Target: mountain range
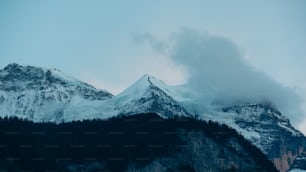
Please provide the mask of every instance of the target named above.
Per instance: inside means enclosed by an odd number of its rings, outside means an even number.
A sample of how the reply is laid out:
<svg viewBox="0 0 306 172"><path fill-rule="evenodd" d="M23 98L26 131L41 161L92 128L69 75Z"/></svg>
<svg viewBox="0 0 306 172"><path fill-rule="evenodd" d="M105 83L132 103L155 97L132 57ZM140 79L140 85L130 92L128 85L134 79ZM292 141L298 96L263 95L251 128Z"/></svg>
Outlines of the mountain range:
<svg viewBox="0 0 306 172"><path fill-rule="evenodd" d="M116 117L125 117L137 114L155 113L164 119L172 119L178 117L192 118L207 121L212 121L229 126L234 129L240 134L263 152L273 163L276 168L282 172L295 169L306 170L305 166L301 162L306 153L306 139L304 135L292 126L288 118L284 115L271 102L249 102L226 105L222 104L215 105L208 110L200 112L194 108L193 104L199 104L195 98L196 93L184 86L170 86L150 75L144 75L132 85L117 95L112 95L109 91L98 89L86 83L66 75L59 70L13 64L9 64L0 71L0 118L5 119L17 117L17 118L38 123L52 123L59 124L80 121L95 120L99 119L104 120Z"/></svg>

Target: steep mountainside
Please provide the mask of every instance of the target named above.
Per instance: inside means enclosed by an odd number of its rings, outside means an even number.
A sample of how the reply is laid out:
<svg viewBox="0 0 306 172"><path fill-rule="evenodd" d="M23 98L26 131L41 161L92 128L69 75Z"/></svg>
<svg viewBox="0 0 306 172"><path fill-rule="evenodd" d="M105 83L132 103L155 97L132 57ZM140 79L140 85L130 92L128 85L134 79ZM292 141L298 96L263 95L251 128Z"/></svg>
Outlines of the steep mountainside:
<svg viewBox="0 0 306 172"><path fill-rule="evenodd" d="M213 115L208 115L206 118L226 124L236 129L240 133L268 155L278 169L283 172L287 171L292 165L297 156L302 154L305 150L306 146L306 140L304 135L293 127L290 123L288 118L283 115L269 103L264 103L260 104L244 104L232 106L228 106L220 108L220 112Z"/></svg>
<svg viewBox="0 0 306 172"><path fill-rule="evenodd" d="M149 75L144 75L137 81L134 84L112 99L105 103L104 107L114 107L113 109L116 115L129 115L139 113L156 113L163 117L167 118L177 116L192 116L181 104L172 97L170 95L167 90L167 85L160 81Z"/></svg>
<svg viewBox="0 0 306 172"><path fill-rule="evenodd" d="M46 69L29 66L21 66L17 64L10 64L0 71L0 116L5 117L16 116L20 118L32 120L38 122L45 121L60 122L67 120L77 119L78 118L77 114L72 114L68 111L77 107L82 110L82 104L86 102L100 102L111 98L112 96L109 92L97 89L85 83L72 78L65 75L59 71L54 69ZM89 109L87 109L88 113Z"/></svg>

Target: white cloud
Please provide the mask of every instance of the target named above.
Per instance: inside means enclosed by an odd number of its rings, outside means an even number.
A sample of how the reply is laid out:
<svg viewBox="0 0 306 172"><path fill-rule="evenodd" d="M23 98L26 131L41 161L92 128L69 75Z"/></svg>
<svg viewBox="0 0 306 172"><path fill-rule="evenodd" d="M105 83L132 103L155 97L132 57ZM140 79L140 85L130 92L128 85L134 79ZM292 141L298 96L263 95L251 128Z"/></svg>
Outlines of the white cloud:
<svg viewBox="0 0 306 172"><path fill-rule="evenodd" d="M184 29L181 31L174 34L174 43L171 57L176 63L187 66L190 76L188 84L189 86L198 91L201 99L212 102L231 103L239 101L248 102L256 102L267 101L271 102L279 108L283 112L289 115L294 122L297 122L302 117L295 114L300 110L301 99L295 94L294 90L287 88L274 80L268 77L264 72L258 71L246 62L242 54L236 44L227 38L211 35L208 33L203 33L190 29Z"/></svg>
<svg viewBox="0 0 306 172"><path fill-rule="evenodd" d="M248 63L246 57L240 51L241 49L234 42L229 39L204 32L199 32L195 30L185 28L178 32L172 34L170 41L166 42L158 40L152 35L148 33L138 35L136 41L150 45L155 51L159 51L165 59L171 59L175 63L188 72L188 84L192 89L197 91L199 95L199 101L207 103L216 103L259 102L265 101L273 103L277 108L290 117L291 121L296 125L303 117L301 114L301 98L295 92L295 90L288 88L272 79L263 72L256 69ZM161 73L168 73L164 71Z"/></svg>

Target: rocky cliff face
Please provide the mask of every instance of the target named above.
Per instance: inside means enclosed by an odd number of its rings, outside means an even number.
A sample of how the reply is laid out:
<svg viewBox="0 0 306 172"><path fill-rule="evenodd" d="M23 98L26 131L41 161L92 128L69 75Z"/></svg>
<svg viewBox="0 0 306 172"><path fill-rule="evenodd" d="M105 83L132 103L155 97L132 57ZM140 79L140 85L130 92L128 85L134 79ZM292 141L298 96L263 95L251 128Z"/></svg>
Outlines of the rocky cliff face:
<svg viewBox="0 0 306 172"><path fill-rule="evenodd" d="M221 108L224 113L233 113L238 114L234 118L235 127L253 143L258 147L264 152L265 152L277 168L282 172L289 170L297 156L301 155L305 149L306 144L306 140L304 135L293 127L290 123L289 119L283 115L275 108L269 103L263 104L249 104L239 105Z"/></svg>
<svg viewBox="0 0 306 172"><path fill-rule="evenodd" d="M302 172L302 171L306 171L306 152L303 153L297 156L293 163L293 164L291 167L292 172L295 168L295 170L300 170Z"/></svg>

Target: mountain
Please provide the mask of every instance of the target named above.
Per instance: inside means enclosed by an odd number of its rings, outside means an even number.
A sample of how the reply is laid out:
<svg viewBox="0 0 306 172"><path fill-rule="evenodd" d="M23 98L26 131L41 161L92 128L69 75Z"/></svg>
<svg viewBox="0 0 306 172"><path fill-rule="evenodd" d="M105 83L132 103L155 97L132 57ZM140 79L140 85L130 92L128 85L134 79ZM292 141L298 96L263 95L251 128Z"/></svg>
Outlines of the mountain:
<svg viewBox="0 0 306 172"><path fill-rule="evenodd" d="M16 64L10 64L0 71L0 117L10 117L14 116L19 118L31 120L37 122L53 122L57 123L81 120L103 118L103 119L118 115L129 115L138 113L155 112L164 117L173 117L174 115L185 116L193 116L167 93L167 85L160 81L149 75L145 75L142 77L130 87L115 97L110 93L104 90L99 90L88 84L70 77L55 69L47 69L30 66L23 66Z"/></svg>
<svg viewBox="0 0 306 172"><path fill-rule="evenodd" d="M207 115L205 118L225 124L234 128L246 138L263 151L271 160L274 164L280 171L284 172L290 169L294 162L296 158L305 152L306 148L306 139L304 135L299 131L294 128L290 123L289 119L276 109L272 104L268 103L248 103L244 104L234 105L228 106L224 106L218 109L216 113L212 113L211 115Z"/></svg>
<svg viewBox="0 0 306 172"><path fill-rule="evenodd" d="M58 70L54 69L47 69L30 66L21 66L17 64L10 64L0 71L0 117L16 117L36 122L51 122L58 123L76 121L99 119L108 119L117 116L128 116L141 113L157 113L161 118L190 117L195 117L202 120L210 120L227 125L233 128L264 152L274 164L280 172L285 172L291 168L296 158L306 152L306 141L305 136L291 125L289 119L276 109L271 103L263 102L234 104L230 105L218 104L203 110L200 102L195 99L196 93L183 86L170 86L150 75L145 75L128 88L121 93L115 96L104 90L97 89L85 83L67 76Z"/></svg>
<svg viewBox="0 0 306 172"><path fill-rule="evenodd" d="M15 118L7 119L0 119L0 133L0 171L28 171L39 172L43 171L84 172L109 171L121 172L146 172L150 171L167 172L171 171L182 172L199 172L206 171L221 172L228 171L269 172L276 172L277 170L264 154L257 148L246 140L233 129L217 123L197 120L193 118L183 117L168 118L166 119L155 113L146 113L112 118L105 120L78 121L67 123L53 124L55 123L34 123L31 121L20 120Z"/></svg>
<svg viewBox="0 0 306 172"><path fill-rule="evenodd" d="M172 97L168 89L169 88L166 84L152 76L146 74L143 76L131 86L118 95L113 98L104 104L107 107L112 106L116 112L116 115L131 115L139 113L156 113L165 118L171 118L175 116L192 116L181 104Z"/></svg>
<svg viewBox="0 0 306 172"><path fill-rule="evenodd" d="M68 112L74 112L75 107L81 110L86 102L101 102L113 97L113 95L104 90L99 90L88 84L67 76L60 71L55 69L47 69L30 66L23 66L16 64L10 64L0 71L0 118L15 116L23 119L27 119L39 122L55 122L57 123L65 121L70 121L79 118L76 113L70 113ZM86 108L88 113L90 113L90 109Z"/></svg>

